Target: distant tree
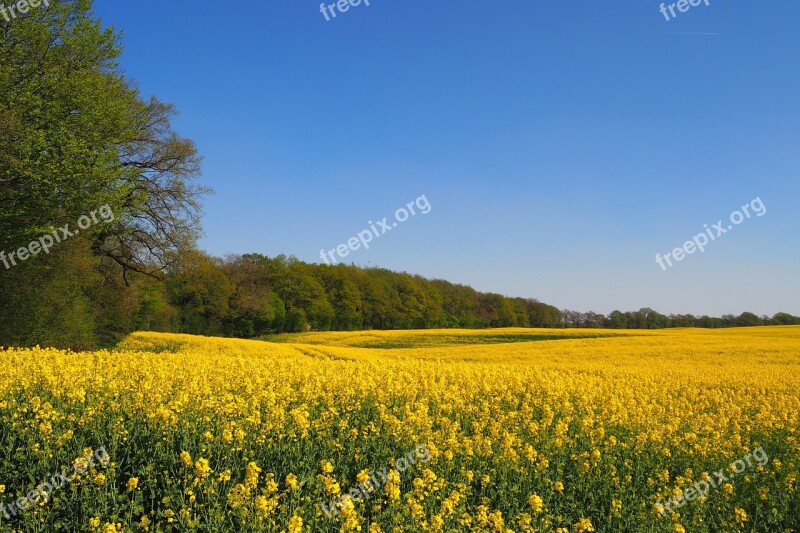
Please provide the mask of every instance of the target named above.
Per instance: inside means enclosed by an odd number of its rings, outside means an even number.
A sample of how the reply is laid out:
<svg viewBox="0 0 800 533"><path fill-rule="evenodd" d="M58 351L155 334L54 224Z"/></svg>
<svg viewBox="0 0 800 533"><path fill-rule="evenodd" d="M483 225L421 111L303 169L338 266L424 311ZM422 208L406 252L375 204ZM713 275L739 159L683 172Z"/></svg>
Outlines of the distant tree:
<svg viewBox="0 0 800 533"><path fill-rule="evenodd" d="M367 269L359 279L359 288L361 292L364 308L363 315L365 319L365 327L377 329L395 329L399 327L399 315L397 310L400 305L400 298L397 292L380 269Z"/></svg>
<svg viewBox="0 0 800 533"><path fill-rule="evenodd" d="M335 316L335 310L327 299L324 289L319 281L315 278L311 267L294 259L290 259L287 263L288 267L284 278L278 281L277 288L278 294L286 304L287 310L287 322L290 318L289 311L296 309L302 310L310 328L314 330L323 331L331 329ZM300 316L295 313L294 317Z"/></svg>
<svg viewBox="0 0 800 533"><path fill-rule="evenodd" d="M618 310L613 310L608 316L605 323L607 327L617 329L627 329L629 326L629 322L628 315Z"/></svg>
<svg viewBox="0 0 800 533"><path fill-rule="evenodd" d="M642 312L646 313L645 323L647 329L662 329L668 327L669 323L669 318L666 316L650 309L643 309Z"/></svg>
<svg viewBox="0 0 800 533"><path fill-rule="evenodd" d="M352 278L353 268L341 264L329 269L321 266L317 272L326 294L328 300L334 308L334 321L333 328L339 330L354 330L359 329L363 326L364 318L362 314L363 304L360 292L356 283Z"/></svg>
<svg viewBox="0 0 800 533"><path fill-rule="evenodd" d="M596 313L589 311L583 315L582 320L583 318L582 326L586 328L601 328L606 318L604 315Z"/></svg>
<svg viewBox="0 0 800 533"><path fill-rule="evenodd" d="M228 315L230 302L235 288L223 269L222 261L199 251L188 251L182 255L179 261L173 267L167 280L167 285L171 300L178 310L180 327L181 332L196 334L215 335L222 335L225 329L224 323Z"/></svg>
<svg viewBox="0 0 800 533"><path fill-rule="evenodd" d="M473 288L462 285L454 284L441 280L434 280L429 283L441 296L444 323L451 327L463 327L467 328L478 327L478 314L480 305L478 299L478 293Z"/></svg>
<svg viewBox="0 0 800 533"><path fill-rule="evenodd" d="M643 309L637 312L627 312L628 327L632 329L645 329L647 326L647 312L651 310L647 309Z"/></svg>
<svg viewBox="0 0 800 533"><path fill-rule="evenodd" d="M750 326L756 326L763 325L763 321L756 315L750 312L745 312L735 319L735 323L737 326L741 326L745 327Z"/></svg>
<svg viewBox="0 0 800 533"><path fill-rule="evenodd" d="M443 304L443 297L439 290L428 280L420 276L414 276L414 280L419 289L422 303L422 307L423 319L419 326L425 328L443 327L447 324Z"/></svg>
<svg viewBox="0 0 800 533"><path fill-rule="evenodd" d="M583 314L577 311L567 310L562 311L562 322L568 327L572 327L579 328L583 320Z"/></svg>
<svg viewBox="0 0 800 533"><path fill-rule="evenodd" d="M304 310L300 308L295 307L288 310L286 318L286 332L294 333L307 331L310 327Z"/></svg>
<svg viewBox="0 0 800 533"><path fill-rule="evenodd" d="M545 304L534 299L529 299L525 301L528 315L528 322L531 327L545 328L546 327L559 327L561 322L561 311L557 308L551 305Z"/></svg>
<svg viewBox="0 0 800 533"><path fill-rule="evenodd" d="M772 318L773 322L778 325L800 325L800 317L796 317L788 313L780 312L775 314Z"/></svg>
<svg viewBox="0 0 800 533"><path fill-rule="evenodd" d="M697 319L694 315L687 314L681 315L679 314L677 315L674 314L669 316L669 327L678 327L683 328L690 327L694 327Z"/></svg>
<svg viewBox="0 0 800 533"><path fill-rule="evenodd" d="M230 256L224 261L222 267L232 284L233 290L229 304L229 311L225 320L225 330L228 335L240 337L253 337L282 331L285 319L285 305L274 290L267 275L267 270L259 256Z"/></svg>

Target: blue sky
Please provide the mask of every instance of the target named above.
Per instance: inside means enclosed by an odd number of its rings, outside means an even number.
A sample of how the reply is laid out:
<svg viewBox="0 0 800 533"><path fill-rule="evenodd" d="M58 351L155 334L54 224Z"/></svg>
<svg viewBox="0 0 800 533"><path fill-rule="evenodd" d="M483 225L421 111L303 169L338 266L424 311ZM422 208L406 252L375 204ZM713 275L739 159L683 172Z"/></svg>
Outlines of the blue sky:
<svg viewBox="0 0 800 533"><path fill-rule="evenodd" d="M424 193L433 207L344 259L471 285L480 290L536 298L563 308L604 312L648 306L665 313L800 313L800 59L800 4L795 0L702 3L666 22L657 1L505 0L501 3L446 0L371 0L327 22L312 0L217 2L96 0L95 10L105 23L123 32L122 67L144 92L176 104L182 114L173 123L178 132L195 140L204 158L202 182L217 190L207 201L202 247L215 255L252 252L294 255L305 261L320 262L319 250L333 248ZM758 196L767 208L765 216L751 218L665 272L654 261L718 221Z"/></svg>

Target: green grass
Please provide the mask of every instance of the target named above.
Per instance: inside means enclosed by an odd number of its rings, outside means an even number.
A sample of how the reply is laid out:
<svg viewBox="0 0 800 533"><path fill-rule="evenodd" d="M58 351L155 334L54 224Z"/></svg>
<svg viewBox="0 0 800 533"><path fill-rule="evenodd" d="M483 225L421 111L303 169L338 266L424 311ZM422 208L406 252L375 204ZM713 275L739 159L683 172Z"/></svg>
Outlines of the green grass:
<svg viewBox="0 0 800 533"><path fill-rule="evenodd" d="M506 334L490 335L472 335L468 336L450 335L438 335L434 336L412 335L405 337L359 343L350 346L360 348L391 349L419 348L443 346L468 345L493 344L565 340L610 337L611 335L592 334L582 335L561 335L555 334L551 335L533 334Z"/></svg>

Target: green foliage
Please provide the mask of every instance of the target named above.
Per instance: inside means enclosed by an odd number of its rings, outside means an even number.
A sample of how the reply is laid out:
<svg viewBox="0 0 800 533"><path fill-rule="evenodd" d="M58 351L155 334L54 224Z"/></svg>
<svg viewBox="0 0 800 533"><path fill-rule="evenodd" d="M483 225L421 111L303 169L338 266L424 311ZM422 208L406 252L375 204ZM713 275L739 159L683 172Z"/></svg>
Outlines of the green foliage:
<svg viewBox="0 0 800 533"><path fill-rule="evenodd" d="M0 345L30 346L35 345L71 348L76 350L92 348L96 343L95 329L96 323L89 294L85 287L100 281L96 270L98 261L88 253L88 243L83 239L71 241L71 246L55 250L36 263L27 262L1 273L0 296Z"/></svg>
<svg viewBox="0 0 800 533"><path fill-rule="evenodd" d="M166 279L172 304L181 318L180 332L209 334L210 328L217 334L221 330L228 336L251 337L286 332L375 329L422 329L444 327L496 327L558 324L558 310L534 300L511 299L495 294L481 294L471 288L377 268L367 269L344 265L330 266L309 264L283 256L271 258L256 253L219 260L191 251L180 259L183 266L171 270Z"/></svg>
<svg viewBox="0 0 800 533"><path fill-rule="evenodd" d="M117 66L121 48L115 31L102 27L91 11L92 0L53 0L9 22L0 17L0 251L11 252L68 223L74 230L78 218L106 205L114 215L113 222L96 224L52 249L10 269L0 266L0 344L44 345L79 348L112 343L134 328L173 329L177 317L167 301L164 286L153 285L145 276L161 277L179 251L193 248L198 233L199 196L206 191L189 183L199 174L198 157L192 142L176 135L169 124L174 108L155 99L143 99ZM213 319L194 327L214 332Z"/></svg>

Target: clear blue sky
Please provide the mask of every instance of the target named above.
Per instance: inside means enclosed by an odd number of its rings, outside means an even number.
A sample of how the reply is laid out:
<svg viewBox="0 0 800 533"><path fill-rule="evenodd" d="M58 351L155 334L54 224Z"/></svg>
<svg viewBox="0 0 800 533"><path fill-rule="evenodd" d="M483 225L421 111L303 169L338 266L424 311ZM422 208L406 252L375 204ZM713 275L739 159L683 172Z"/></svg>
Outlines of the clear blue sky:
<svg viewBox="0 0 800 533"><path fill-rule="evenodd" d="M202 181L217 191L207 202L202 247L215 255L252 252L292 255L318 263L320 248L330 249L424 193L432 207L344 260L470 284L479 290L536 298L563 308L604 312L648 306L660 311L702 314L800 312L800 1L710 1L666 21L655 0L506 0L502 2L397 0L373 0L326 22L315 0L215 2L210 1L96 0L95 10L104 23L124 32L122 66L142 91L178 105L177 131L195 140L205 159ZM750 219L665 272L655 261L709 226L758 196L768 213Z"/></svg>

